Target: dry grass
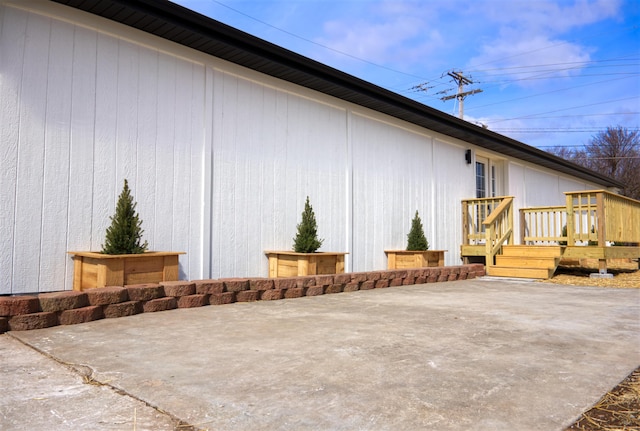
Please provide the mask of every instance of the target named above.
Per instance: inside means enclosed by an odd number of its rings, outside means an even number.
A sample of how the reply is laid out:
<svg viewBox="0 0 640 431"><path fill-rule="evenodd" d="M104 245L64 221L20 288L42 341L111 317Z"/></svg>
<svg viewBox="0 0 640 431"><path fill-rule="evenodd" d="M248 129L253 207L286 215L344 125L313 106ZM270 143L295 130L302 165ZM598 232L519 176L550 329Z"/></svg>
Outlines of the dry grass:
<svg viewBox="0 0 640 431"><path fill-rule="evenodd" d="M640 430L640 367L633 372L622 382L612 390L603 396L591 409L584 413L576 422L566 429L566 431L636 431Z"/></svg>

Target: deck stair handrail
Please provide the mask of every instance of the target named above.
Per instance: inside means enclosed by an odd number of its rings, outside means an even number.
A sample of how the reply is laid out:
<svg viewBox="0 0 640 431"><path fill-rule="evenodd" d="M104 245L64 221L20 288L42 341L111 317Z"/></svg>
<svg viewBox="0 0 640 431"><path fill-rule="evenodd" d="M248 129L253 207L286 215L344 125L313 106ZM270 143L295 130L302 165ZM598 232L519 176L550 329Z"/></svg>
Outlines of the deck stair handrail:
<svg viewBox="0 0 640 431"><path fill-rule="evenodd" d="M640 243L640 201L603 190L592 190L590 191L566 192L567 222L567 246L573 246L578 241L586 241L597 242L600 247L613 242Z"/></svg>
<svg viewBox="0 0 640 431"><path fill-rule="evenodd" d="M504 198L500 204L496 207L482 223L485 229L485 265L488 268L494 265L494 259L505 243L512 245L514 244L513 231L513 197L509 196Z"/></svg>
<svg viewBox="0 0 640 431"><path fill-rule="evenodd" d="M513 196L503 196L499 197L467 199L462 200L463 245L479 245L484 243L486 239L485 227L483 223L486 219L497 207L501 205L504 199L508 198L513 199Z"/></svg>

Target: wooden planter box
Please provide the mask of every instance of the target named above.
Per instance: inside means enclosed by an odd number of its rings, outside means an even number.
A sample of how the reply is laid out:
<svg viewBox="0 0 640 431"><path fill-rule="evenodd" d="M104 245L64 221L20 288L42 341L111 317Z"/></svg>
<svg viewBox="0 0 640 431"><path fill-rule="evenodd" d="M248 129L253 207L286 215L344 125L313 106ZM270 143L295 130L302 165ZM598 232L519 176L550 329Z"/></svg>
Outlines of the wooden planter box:
<svg viewBox="0 0 640 431"><path fill-rule="evenodd" d="M68 252L73 256L74 264L74 271L73 290L80 291L97 287L112 286L122 286L130 284L157 283L164 281L177 281L179 277L178 263L180 254L186 254L182 252L147 252L140 254L110 255L94 252Z"/></svg>
<svg viewBox="0 0 640 431"><path fill-rule="evenodd" d="M301 253L285 251L266 251L269 261L269 278L287 277L311 275L344 273L344 257L347 253L320 252L312 253Z"/></svg>
<svg viewBox="0 0 640 431"><path fill-rule="evenodd" d="M388 258L388 269L400 269L426 267L435 267L444 266L444 254L446 250L409 251L405 250L384 250Z"/></svg>

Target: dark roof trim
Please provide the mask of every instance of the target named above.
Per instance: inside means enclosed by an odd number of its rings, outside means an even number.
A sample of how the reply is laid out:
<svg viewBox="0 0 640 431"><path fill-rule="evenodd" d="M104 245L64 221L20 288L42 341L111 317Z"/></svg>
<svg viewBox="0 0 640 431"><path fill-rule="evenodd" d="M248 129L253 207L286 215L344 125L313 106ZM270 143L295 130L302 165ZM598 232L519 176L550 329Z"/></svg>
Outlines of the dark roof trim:
<svg viewBox="0 0 640 431"><path fill-rule="evenodd" d="M51 0L118 22L205 53L280 79L368 108L493 151L548 168L608 187L622 187L622 183L533 147L457 118L288 50L165 0Z"/></svg>

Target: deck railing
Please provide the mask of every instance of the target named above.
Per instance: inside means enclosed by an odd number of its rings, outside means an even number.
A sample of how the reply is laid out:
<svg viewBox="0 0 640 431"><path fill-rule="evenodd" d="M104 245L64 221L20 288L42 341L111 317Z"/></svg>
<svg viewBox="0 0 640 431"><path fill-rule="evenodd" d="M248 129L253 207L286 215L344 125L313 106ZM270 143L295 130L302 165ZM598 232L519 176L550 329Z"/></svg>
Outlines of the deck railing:
<svg viewBox="0 0 640 431"><path fill-rule="evenodd" d="M603 190L593 190L595 191L566 192L567 215L567 245L572 246L578 241L597 241L598 245L603 246L608 242L640 244L640 201L629 198Z"/></svg>
<svg viewBox="0 0 640 431"><path fill-rule="evenodd" d="M513 196L502 197L469 199L462 201L463 217L463 237L466 245L485 245L486 266L492 266L495 256L505 242L513 244Z"/></svg>
<svg viewBox="0 0 640 431"><path fill-rule="evenodd" d="M559 206L524 208L520 210L520 224L521 234L520 239L522 244L540 244L557 243L570 246L579 245L605 245L612 242L623 243L640 243L640 202L626 197L602 190L566 192L566 206Z"/></svg>
<svg viewBox="0 0 640 431"><path fill-rule="evenodd" d="M566 229L562 229L567 225L567 208L564 206L548 206L544 207L536 207L520 209L520 244L532 244L545 245L551 242L562 242L566 243L567 239Z"/></svg>

